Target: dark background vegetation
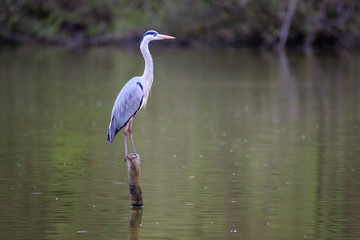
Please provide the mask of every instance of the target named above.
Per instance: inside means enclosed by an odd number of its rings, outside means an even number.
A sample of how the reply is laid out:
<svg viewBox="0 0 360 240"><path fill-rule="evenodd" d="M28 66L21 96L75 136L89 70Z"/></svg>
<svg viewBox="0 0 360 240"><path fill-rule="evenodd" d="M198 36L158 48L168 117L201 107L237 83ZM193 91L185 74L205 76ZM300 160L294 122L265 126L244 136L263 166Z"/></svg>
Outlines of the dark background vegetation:
<svg viewBox="0 0 360 240"><path fill-rule="evenodd" d="M235 47L249 46L262 48L281 49L285 47L309 49L315 48L348 49L360 49L360 0L195 0L182 0L178 1L164 0L146 1L134 0L3 0L0 3L0 44L54 44L74 47L94 45L117 44L125 44L136 39L146 30L153 29L176 36L178 40L175 44L183 46L195 46L199 45Z"/></svg>

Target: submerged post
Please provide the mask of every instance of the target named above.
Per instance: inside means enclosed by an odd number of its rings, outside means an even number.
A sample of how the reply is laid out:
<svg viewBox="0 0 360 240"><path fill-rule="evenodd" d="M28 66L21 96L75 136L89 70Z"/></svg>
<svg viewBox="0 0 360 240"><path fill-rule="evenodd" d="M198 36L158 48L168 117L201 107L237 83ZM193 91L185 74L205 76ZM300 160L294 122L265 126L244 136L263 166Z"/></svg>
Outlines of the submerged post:
<svg viewBox="0 0 360 240"><path fill-rule="evenodd" d="M129 225L128 240L139 240L140 238L141 232L141 228L143 209L141 208L134 208L130 210L132 211L131 212Z"/></svg>
<svg viewBox="0 0 360 240"><path fill-rule="evenodd" d="M127 165L128 173L129 185L131 204L132 207L142 207L143 205L142 192L141 186L140 167L140 157L139 155L135 153L131 153L125 157L125 160Z"/></svg>

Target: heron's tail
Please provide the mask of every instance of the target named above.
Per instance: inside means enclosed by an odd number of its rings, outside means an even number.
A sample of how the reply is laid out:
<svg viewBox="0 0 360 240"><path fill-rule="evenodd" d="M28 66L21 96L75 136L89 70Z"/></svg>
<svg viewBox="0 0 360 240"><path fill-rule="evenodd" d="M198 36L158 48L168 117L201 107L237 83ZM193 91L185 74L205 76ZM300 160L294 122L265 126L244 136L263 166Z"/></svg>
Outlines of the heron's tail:
<svg viewBox="0 0 360 240"><path fill-rule="evenodd" d="M112 140L113 142L114 136L111 136L110 130L109 128L107 135L107 139L111 144Z"/></svg>
<svg viewBox="0 0 360 240"><path fill-rule="evenodd" d="M114 139L116 134L120 131L121 128L119 129L114 126L112 122L110 122L109 128L107 134L107 139L110 143L113 142Z"/></svg>

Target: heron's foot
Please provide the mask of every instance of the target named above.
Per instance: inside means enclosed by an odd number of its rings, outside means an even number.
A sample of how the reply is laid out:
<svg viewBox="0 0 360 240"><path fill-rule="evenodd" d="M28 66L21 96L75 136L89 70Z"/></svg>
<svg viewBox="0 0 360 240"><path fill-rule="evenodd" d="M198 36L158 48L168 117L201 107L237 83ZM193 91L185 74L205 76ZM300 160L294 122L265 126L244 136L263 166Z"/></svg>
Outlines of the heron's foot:
<svg viewBox="0 0 360 240"><path fill-rule="evenodd" d="M125 157L124 161L126 162L128 160L132 160L136 158L139 158L139 155L138 154L134 152L135 153L131 153L127 155L125 155Z"/></svg>

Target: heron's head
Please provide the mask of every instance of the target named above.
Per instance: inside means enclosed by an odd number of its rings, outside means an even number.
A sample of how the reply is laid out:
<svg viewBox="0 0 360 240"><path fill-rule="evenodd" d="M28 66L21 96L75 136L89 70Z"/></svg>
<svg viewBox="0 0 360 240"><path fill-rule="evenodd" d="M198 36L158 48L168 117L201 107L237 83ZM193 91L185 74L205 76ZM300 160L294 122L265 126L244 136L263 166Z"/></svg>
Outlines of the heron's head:
<svg viewBox="0 0 360 240"><path fill-rule="evenodd" d="M146 41L149 42L155 40L173 39L175 39L175 37L174 37L162 34L160 34L156 31L152 30L147 31L144 35L143 34L142 41Z"/></svg>

